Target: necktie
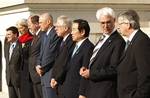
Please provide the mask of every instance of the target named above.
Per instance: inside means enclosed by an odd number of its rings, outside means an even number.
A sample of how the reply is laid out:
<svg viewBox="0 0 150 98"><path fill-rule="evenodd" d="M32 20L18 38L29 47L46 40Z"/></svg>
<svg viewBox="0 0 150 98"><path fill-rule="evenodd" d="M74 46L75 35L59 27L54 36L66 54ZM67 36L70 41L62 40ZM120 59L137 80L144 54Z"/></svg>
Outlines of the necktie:
<svg viewBox="0 0 150 98"><path fill-rule="evenodd" d="M105 37L105 35L102 35L99 40L97 44L96 45L96 46L93 51L93 53L90 59L89 67L89 69L96 56L100 48L101 47L97 47L97 45L103 41Z"/></svg>
<svg viewBox="0 0 150 98"><path fill-rule="evenodd" d="M72 56L72 58L78 49L79 48L78 45L76 45L73 51Z"/></svg>
<svg viewBox="0 0 150 98"><path fill-rule="evenodd" d="M14 43L13 45L12 43L9 50L9 61L12 55L13 51L13 50L15 47Z"/></svg>
<svg viewBox="0 0 150 98"><path fill-rule="evenodd" d="M34 44L37 37L37 35L35 33L33 36L33 40L32 41L31 46Z"/></svg>
<svg viewBox="0 0 150 98"><path fill-rule="evenodd" d="M124 51L126 51L129 45L130 45L130 41L128 40L127 39Z"/></svg>
<svg viewBox="0 0 150 98"><path fill-rule="evenodd" d="M62 41L59 48L59 53L61 53L65 45L65 41Z"/></svg>
<svg viewBox="0 0 150 98"><path fill-rule="evenodd" d="M60 47L61 50L64 46L65 44L65 41L62 41Z"/></svg>
<svg viewBox="0 0 150 98"><path fill-rule="evenodd" d="M44 48L46 46L48 37L47 34L45 34L44 39Z"/></svg>

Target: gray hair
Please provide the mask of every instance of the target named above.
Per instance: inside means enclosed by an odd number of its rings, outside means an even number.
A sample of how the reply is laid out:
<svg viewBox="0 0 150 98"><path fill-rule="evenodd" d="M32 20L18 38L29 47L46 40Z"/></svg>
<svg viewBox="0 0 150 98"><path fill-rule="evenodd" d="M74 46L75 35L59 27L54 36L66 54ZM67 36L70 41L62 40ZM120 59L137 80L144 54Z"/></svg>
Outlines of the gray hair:
<svg viewBox="0 0 150 98"><path fill-rule="evenodd" d="M62 25L67 26L69 28L71 28L72 24L72 22L67 16L63 15L59 16L57 19L57 21L60 20L62 21Z"/></svg>
<svg viewBox="0 0 150 98"><path fill-rule="evenodd" d="M129 10L124 12L120 14L119 14L118 18L121 17L124 19L126 19L130 22L129 23L133 29L139 29L140 27L140 25L139 20L140 20L139 16L135 10Z"/></svg>
<svg viewBox="0 0 150 98"><path fill-rule="evenodd" d="M40 15L40 18L43 18L45 20L50 20L53 24L53 18L51 14L47 13L44 13Z"/></svg>
<svg viewBox="0 0 150 98"><path fill-rule="evenodd" d="M19 26L28 27L27 19L21 19L17 21L16 26L18 27Z"/></svg>
<svg viewBox="0 0 150 98"><path fill-rule="evenodd" d="M113 9L108 7L103 7L105 8L98 9L96 13L96 17L99 22L101 16L110 16L114 18L115 20L115 13Z"/></svg>

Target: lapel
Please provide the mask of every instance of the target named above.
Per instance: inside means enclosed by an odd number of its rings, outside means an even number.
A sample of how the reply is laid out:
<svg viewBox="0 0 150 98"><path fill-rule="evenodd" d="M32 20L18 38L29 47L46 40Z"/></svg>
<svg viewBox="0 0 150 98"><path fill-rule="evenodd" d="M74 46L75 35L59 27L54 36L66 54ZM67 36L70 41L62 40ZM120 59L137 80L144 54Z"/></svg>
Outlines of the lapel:
<svg viewBox="0 0 150 98"><path fill-rule="evenodd" d="M16 45L14 48L10 59L9 62L11 61L13 57L16 57L14 55L17 53L15 52L20 50L18 49L19 47L18 42L17 40Z"/></svg>
<svg viewBox="0 0 150 98"><path fill-rule="evenodd" d="M67 38L65 42L65 44L69 50L70 46L71 47L73 43L71 33Z"/></svg>
<svg viewBox="0 0 150 98"><path fill-rule="evenodd" d="M9 61L9 53L10 43L5 43L7 44L6 49L6 59L8 63Z"/></svg>
<svg viewBox="0 0 150 98"><path fill-rule="evenodd" d="M130 50L130 49L135 42L138 38L141 32L141 30L138 30L131 41L126 51Z"/></svg>
<svg viewBox="0 0 150 98"><path fill-rule="evenodd" d="M104 50L110 45L111 45L112 42L114 38L118 33L116 30L115 32L110 35L109 37L104 43L101 47L96 55L96 56L93 61L94 62L99 56L100 55L104 52L102 51L106 51Z"/></svg>
<svg viewBox="0 0 150 98"><path fill-rule="evenodd" d="M88 44L89 40L88 38L86 39L85 39L78 49L75 53L73 57L73 58L79 54L80 54L80 51L81 53L83 48L84 50L84 44L85 46L87 42Z"/></svg>
<svg viewBox="0 0 150 98"><path fill-rule="evenodd" d="M138 37L141 31L142 30L138 30L136 34L134 36L127 48L126 50L121 57L120 62L123 60L127 53L131 50L133 45Z"/></svg>
<svg viewBox="0 0 150 98"><path fill-rule="evenodd" d="M39 31L38 35L33 36L32 46L34 47L35 43L36 45L37 43L42 36L42 34L43 36L45 32L41 31Z"/></svg>
<svg viewBox="0 0 150 98"><path fill-rule="evenodd" d="M43 43L41 44L43 44L42 47L43 51L42 51L44 54L45 49L48 49L47 46L48 48L51 42L51 38L50 38L52 34L50 33L54 33L54 27L52 27L52 28L49 32L47 36L46 44L47 42L46 46L43 46L44 44L44 37L45 37L47 32L46 31L43 37Z"/></svg>

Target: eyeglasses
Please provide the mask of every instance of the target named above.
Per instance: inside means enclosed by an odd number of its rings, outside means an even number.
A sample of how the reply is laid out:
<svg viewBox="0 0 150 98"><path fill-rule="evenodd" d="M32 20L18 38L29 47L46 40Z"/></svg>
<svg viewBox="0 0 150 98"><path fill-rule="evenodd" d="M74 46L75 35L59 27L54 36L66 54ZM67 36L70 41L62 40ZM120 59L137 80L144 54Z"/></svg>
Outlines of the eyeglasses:
<svg viewBox="0 0 150 98"><path fill-rule="evenodd" d="M130 24L127 22L121 22L123 23L118 23L119 26L123 24Z"/></svg>
<svg viewBox="0 0 150 98"><path fill-rule="evenodd" d="M64 25L53 25L57 28L64 27Z"/></svg>

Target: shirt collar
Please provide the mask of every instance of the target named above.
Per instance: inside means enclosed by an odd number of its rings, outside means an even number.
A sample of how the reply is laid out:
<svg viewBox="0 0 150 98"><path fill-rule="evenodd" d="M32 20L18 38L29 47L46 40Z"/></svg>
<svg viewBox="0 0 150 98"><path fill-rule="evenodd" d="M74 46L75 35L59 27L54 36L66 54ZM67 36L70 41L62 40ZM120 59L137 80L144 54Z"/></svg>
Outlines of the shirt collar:
<svg viewBox="0 0 150 98"><path fill-rule="evenodd" d="M83 42L87 39L87 37L83 39L76 43L76 44L79 48Z"/></svg>
<svg viewBox="0 0 150 98"><path fill-rule="evenodd" d="M48 35L51 30L53 27L54 26L51 27L47 30L46 35Z"/></svg>
<svg viewBox="0 0 150 98"><path fill-rule="evenodd" d="M36 35L38 35L40 31L40 28L36 33Z"/></svg>
<svg viewBox="0 0 150 98"><path fill-rule="evenodd" d="M109 38L108 37L112 34L116 31L116 30L117 29L113 29L113 30L110 34L110 35L109 35L105 33L102 34L106 36L105 37Z"/></svg>
<svg viewBox="0 0 150 98"><path fill-rule="evenodd" d="M63 39L64 42L70 34L70 33L66 35Z"/></svg>
<svg viewBox="0 0 150 98"><path fill-rule="evenodd" d="M131 41L135 35L138 30L134 30L129 37L128 40Z"/></svg>

